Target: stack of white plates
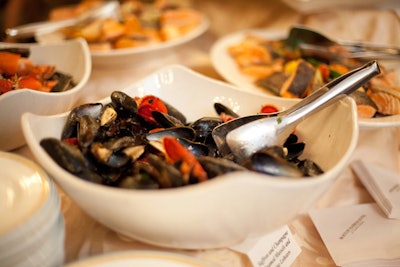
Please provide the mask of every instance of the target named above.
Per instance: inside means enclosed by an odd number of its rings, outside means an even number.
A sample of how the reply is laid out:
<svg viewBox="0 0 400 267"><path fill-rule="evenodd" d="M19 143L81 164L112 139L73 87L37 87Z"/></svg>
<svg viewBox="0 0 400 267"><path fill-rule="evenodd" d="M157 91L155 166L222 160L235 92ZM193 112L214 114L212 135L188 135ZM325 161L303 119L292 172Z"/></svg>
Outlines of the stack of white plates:
<svg viewBox="0 0 400 267"><path fill-rule="evenodd" d="M42 266L62 266L64 258L64 221L60 206L60 199L56 188L54 184L43 170L33 162L23 157L10 153L0 151L0 212L1 216L0 223L0 266Z"/></svg>

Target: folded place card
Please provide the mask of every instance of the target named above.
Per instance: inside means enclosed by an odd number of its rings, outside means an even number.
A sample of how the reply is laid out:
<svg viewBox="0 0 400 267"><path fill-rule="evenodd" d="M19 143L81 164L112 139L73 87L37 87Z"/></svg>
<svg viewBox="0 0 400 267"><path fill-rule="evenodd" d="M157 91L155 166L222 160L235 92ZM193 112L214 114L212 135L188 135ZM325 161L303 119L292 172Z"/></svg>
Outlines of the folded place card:
<svg viewBox="0 0 400 267"><path fill-rule="evenodd" d="M274 231L262 236L253 238L249 238L238 244L231 247L230 248L236 251L246 254L254 267L290 267L301 251L300 247L297 244L287 225L286 225Z"/></svg>
<svg viewBox="0 0 400 267"><path fill-rule="evenodd" d="M357 176L364 185L371 195L389 218L396 219L400 219L400 174L394 171L392 171L376 164L371 163L359 160L358 160L351 163L351 167Z"/></svg>
<svg viewBox="0 0 400 267"><path fill-rule="evenodd" d="M310 211L310 216L333 260L338 266L353 267L376 266L400 266L400 220L388 219L379 207L373 203L350 206L336 207Z"/></svg>

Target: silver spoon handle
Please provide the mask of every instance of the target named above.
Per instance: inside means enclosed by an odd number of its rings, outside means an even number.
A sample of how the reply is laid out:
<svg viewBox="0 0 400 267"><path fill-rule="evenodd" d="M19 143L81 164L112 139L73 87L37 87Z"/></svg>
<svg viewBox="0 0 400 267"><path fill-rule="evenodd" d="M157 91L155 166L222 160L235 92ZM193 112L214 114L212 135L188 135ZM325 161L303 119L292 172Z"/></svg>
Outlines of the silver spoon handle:
<svg viewBox="0 0 400 267"><path fill-rule="evenodd" d="M347 95L358 89L360 87L373 77L380 73L379 67L376 61L371 61L360 67L349 72L334 80L301 101L297 103L287 110L278 115L278 120L282 121L285 126L293 123L297 123L317 111L325 107L330 104L332 100L337 100L337 98Z"/></svg>
<svg viewBox="0 0 400 267"><path fill-rule="evenodd" d="M77 19L67 19L65 20L56 21L42 22L32 23L26 24L12 28L10 28L6 29L6 33L8 36L15 37L32 37L36 35L38 33L49 33L57 30L75 25L77 23Z"/></svg>
<svg viewBox="0 0 400 267"><path fill-rule="evenodd" d="M76 25L80 23L86 23L96 19L107 17L119 18L119 1L108 1L85 12L81 14L74 18L56 21L49 21L33 23L23 25L12 28L6 29L5 33L9 36L14 37L32 37L37 34L41 34L50 33L60 29L65 28Z"/></svg>
<svg viewBox="0 0 400 267"><path fill-rule="evenodd" d="M345 47L350 51L354 51L355 53L360 52L377 52L375 53L394 55L400 56L400 47L385 45L373 43L363 42L342 41L340 41L339 44Z"/></svg>

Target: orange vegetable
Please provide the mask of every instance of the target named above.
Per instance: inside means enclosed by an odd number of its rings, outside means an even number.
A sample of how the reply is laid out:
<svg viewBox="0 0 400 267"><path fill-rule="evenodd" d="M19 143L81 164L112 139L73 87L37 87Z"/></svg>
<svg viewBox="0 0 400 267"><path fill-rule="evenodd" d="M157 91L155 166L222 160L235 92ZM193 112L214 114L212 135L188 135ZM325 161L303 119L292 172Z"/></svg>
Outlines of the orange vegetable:
<svg viewBox="0 0 400 267"><path fill-rule="evenodd" d="M182 145L179 141L172 137L163 137L163 144L167 154L169 161L172 163L180 162L180 169L183 176L187 184L190 174L198 178L197 179L201 182L205 181L209 178L207 174L201 165L193 154Z"/></svg>
<svg viewBox="0 0 400 267"><path fill-rule="evenodd" d="M19 61L21 57L19 54L12 53L8 52L0 52L0 74L3 74L12 75L18 72Z"/></svg>
<svg viewBox="0 0 400 267"><path fill-rule="evenodd" d="M30 76L25 76L27 77L22 77L19 81L19 87L22 88L27 88L37 90L41 90L42 88L42 84L40 81L35 78Z"/></svg>

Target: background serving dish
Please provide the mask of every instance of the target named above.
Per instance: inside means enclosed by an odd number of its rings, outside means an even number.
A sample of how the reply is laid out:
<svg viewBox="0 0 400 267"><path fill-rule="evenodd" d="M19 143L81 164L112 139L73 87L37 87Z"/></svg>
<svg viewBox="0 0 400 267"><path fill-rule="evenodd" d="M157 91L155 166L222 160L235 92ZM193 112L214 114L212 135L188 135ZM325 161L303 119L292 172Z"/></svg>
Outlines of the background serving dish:
<svg viewBox="0 0 400 267"><path fill-rule="evenodd" d="M241 72L233 58L229 54L227 49L231 46L240 43L249 33L266 39L274 40L285 39L289 33L281 30L250 29L242 31L236 32L225 36L216 41L210 51L213 66L222 77L227 81L235 85L244 91L271 95L273 95L265 89L256 86L252 77L245 75ZM365 129L387 127L394 127L400 125L400 115L392 115L390 116L385 116L358 120L361 129ZM378 61L389 69L399 70L400 66L398 63L391 61ZM300 101L297 99L288 99L286 100L294 103ZM273 97L280 98L279 96L271 96Z"/></svg>
<svg viewBox="0 0 400 267"><path fill-rule="evenodd" d="M20 124L20 118L23 113L28 111L33 113L46 115L64 112L72 108L75 102L88 80L91 72L91 61L89 51L86 42L80 39L76 39L62 43L45 45L35 44L21 44L1 43L0 47L29 47L31 52L30 59L36 64L42 64L53 65L60 71L72 75L74 81L76 86L66 91L50 93L27 89L19 89L8 92L0 96L0 150L11 150L23 145L25 143Z"/></svg>
<svg viewBox="0 0 400 267"><path fill-rule="evenodd" d="M358 131L355 107L352 101L345 99L312 116L299 125L297 132L298 136L307 143L304 157L315 160L326 171L322 176L295 180L283 177L279 179L251 172L238 172L218 177L203 183L182 188L162 190L129 190L104 186L84 181L68 173L54 162L39 144L44 137L54 137L59 138L67 115L66 113L52 116L40 116L28 113L23 115L23 131L30 149L38 161L56 180L70 197L86 212L101 223L118 232L141 241L161 246L191 249L208 248L228 246L249 236L266 232L286 223L298 214L308 210L321 195L335 180L346 165L357 143ZM217 101L227 105L241 115L248 115L256 113L262 104L271 103L283 110L292 104L285 99L262 96L241 91L230 85L216 81L179 66L172 66L164 68L127 88L123 91L132 96L157 95L184 113L190 122L204 116L216 116L212 104ZM109 102L108 97L103 103Z"/></svg>
<svg viewBox="0 0 400 267"><path fill-rule="evenodd" d="M115 49L107 51L90 51L93 67L109 68L120 67L138 66L138 64L148 64L148 61L157 61L160 56L164 56L169 52L189 42L203 34L209 28L209 20L204 16L201 23L193 30L187 34L176 39L148 46L131 48L119 49ZM53 33L35 37L40 44L48 44L61 43L65 41L63 36L58 33Z"/></svg>

